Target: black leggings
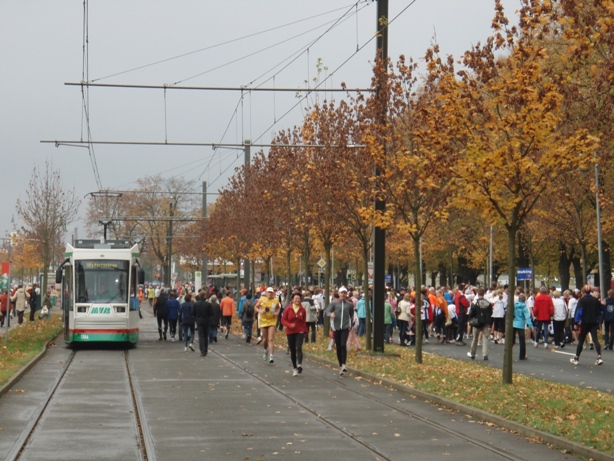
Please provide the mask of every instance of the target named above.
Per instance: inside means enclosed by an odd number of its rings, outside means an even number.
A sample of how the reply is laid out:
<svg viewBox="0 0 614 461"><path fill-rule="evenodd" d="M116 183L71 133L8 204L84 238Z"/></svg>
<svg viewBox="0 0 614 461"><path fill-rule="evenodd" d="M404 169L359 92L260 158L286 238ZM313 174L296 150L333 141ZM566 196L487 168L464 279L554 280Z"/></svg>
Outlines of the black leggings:
<svg viewBox="0 0 614 461"><path fill-rule="evenodd" d="M166 334L168 330L168 320L166 316L157 316L158 331L161 340L164 334L164 339L166 339Z"/></svg>
<svg viewBox="0 0 614 461"><path fill-rule="evenodd" d="M302 365L303 357L302 346L305 333L297 333L293 334L288 334L287 336L293 368L297 369L297 363Z"/></svg>
<svg viewBox="0 0 614 461"><path fill-rule="evenodd" d="M340 366L346 365L347 351L347 341L349 333L349 329L345 329L341 330L334 330L334 338L336 347L336 351L338 360Z"/></svg>
<svg viewBox="0 0 614 461"><path fill-rule="evenodd" d="M583 345L588 334L590 333L593 342L595 346L596 351L599 357L601 354L601 346L598 340L598 324L590 324L588 325L581 325L577 348L576 351L576 357L579 358L581 353L583 349Z"/></svg>

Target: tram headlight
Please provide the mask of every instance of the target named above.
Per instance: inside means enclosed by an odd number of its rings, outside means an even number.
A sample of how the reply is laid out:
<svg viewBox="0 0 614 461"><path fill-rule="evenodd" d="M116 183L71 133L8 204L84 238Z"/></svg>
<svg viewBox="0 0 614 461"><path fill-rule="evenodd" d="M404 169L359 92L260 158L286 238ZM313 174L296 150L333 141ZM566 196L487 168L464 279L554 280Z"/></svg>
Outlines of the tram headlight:
<svg viewBox="0 0 614 461"><path fill-rule="evenodd" d="M86 313L87 309L87 307L85 306L78 306L77 308L77 312L80 313Z"/></svg>
<svg viewBox="0 0 614 461"><path fill-rule="evenodd" d="M126 309L124 306L116 306L116 312L119 313L125 313Z"/></svg>

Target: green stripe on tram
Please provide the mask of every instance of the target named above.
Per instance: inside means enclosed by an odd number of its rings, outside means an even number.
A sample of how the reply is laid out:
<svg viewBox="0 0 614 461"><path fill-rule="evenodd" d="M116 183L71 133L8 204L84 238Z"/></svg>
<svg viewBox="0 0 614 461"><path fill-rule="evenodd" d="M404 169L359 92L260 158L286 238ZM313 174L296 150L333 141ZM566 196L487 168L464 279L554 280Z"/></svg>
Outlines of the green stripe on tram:
<svg viewBox="0 0 614 461"><path fill-rule="evenodd" d="M138 342L139 332L131 332L129 333L83 333L69 334L68 342L129 342L134 343Z"/></svg>

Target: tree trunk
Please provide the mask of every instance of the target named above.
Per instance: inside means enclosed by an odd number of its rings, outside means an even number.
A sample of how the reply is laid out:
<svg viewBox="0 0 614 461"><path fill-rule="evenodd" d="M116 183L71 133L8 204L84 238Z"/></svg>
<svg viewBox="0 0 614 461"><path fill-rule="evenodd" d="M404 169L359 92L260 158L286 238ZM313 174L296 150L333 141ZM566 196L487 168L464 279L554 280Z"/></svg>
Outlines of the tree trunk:
<svg viewBox="0 0 614 461"><path fill-rule="evenodd" d="M574 252L573 248L570 255L567 254L567 248L565 244L561 243L559 245L559 264L558 262L559 275L561 282L561 287L562 291L568 290L570 282L571 275L570 274L570 268L571 260Z"/></svg>
<svg viewBox="0 0 614 461"><path fill-rule="evenodd" d="M291 276L292 278L291 269L291 250L289 245L286 256L287 262L287 284L286 303L291 300L290 299L291 294L292 296L291 289Z"/></svg>
<svg viewBox="0 0 614 461"><path fill-rule="evenodd" d="M504 349L504 360L502 378L503 384L513 384L513 339L514 332L513 328L514 310L514 294L516 286L515 269L516 228L512 226L508 228L508 256L509 292L507 310L505 320L506 326L505 330L509 333L506 338ZM489 338L483 338L486 342Z"/></svg>
<svg viewBox="0 0 614 461"><path fill-rule="evenodd" d="M447 280L448 278L446 265L442 262L440 262L438 266L440 274L440 286L443 286L448 285Z"/></svg>
<svg viewBox="0 0 614 461"><path fill-rule="evenodd" d="M588 271L587 266L588 263L586 257L586 244L582 241L580 246L581 248L582 272L582 281L581 286L582 286L587 283L587 275Z"/></svg>
<svg viewBox="0 0 614 461"><path fill-rule="evenodd" d="M326 266L325 267L324 299L324 308L327 309L330 299L330 288L331 266L331 256L332 242L326 241L324 245ZM324 322L324 327L323 332L325 337L328 338L330 331L330 317L324 314L323 324Z"/></svg>
<svg viewBox="0 0 614 461"><path fill-rule="evenodd" d="M415 355L415 359L416 363L421 364L423 363L422 354L422 324L421 313L422 309L421 290L421 286L418 283L415 290L416 294L415 303L415 348L416 346ZM413 238L415 263L416 278L419 280L421 268L420 247L420 242L419 238Z"/></svg>
<svg viewBox="0 0 614 461"><path fill-rule="evenodd" d="M368 244L363 242L363 273L362 282L363 292L365 295L365 301L366 327L365 331L366 339L366 350L371 351L373 347L372 340L372 332L369 287L368 273L369 251Z"/></svg>
<svg viewBox="0 0 614 461"><path fill-rule="evenodd" d="M432 271L430 275L431 275L431 286L433 287L437 287L437 280L436 282L437 277L439 274L440 273L436 271Z"/></svg>
<svg viewBox="0 0 614 461"><path fill-rule="evenodd" d="M577 289L581 289L584 284L583 276L582 263L579 255L574 255L571 261L573 266L575 279L575 284Z"/></svg>

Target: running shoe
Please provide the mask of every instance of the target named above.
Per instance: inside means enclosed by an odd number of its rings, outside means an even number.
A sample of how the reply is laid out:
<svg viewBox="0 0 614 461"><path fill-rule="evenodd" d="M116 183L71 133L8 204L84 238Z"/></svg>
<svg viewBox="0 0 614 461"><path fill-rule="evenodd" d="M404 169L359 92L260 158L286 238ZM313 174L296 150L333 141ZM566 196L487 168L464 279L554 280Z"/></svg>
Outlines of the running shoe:
<svg viewBox="0 0 614 461"><path fill-rule="evenodd" d="M574 357L570 359L570 362L574 365L578 365L579 363L579 359L576 357Z"/></svg>
<svg viewBox="0 0 614 461"><path fill-rule="evenodd" d="M225 339L228 339L229 333L229 329L227 329L225 333Z"/></svg>
<svg viewBox="0 0 614 461"><path fill-rule="evenodd" d="M274 363L274 359L272 353L269 357L269 363L272 364Z"/></svg>
<svg viewBox="0 0 614 461"><path fill-rule="evenodd" d="M188 347L189 347L191 351L194 351L195 350L193 345L191 342Z"/></svg>
<svg viewBox="0 0 614 461"><path fill-rule="evenodd" d="M188 349L186 346L184 349L184 352L187 352L188 350Z"/></svg>
<svg viewBox="0 0 614 461"><path fill-rule="evenodd" d="M473 360L475 360L475 356L470 353L472 352L467 352L467 356L471 358Z"/></svg>
<svg viewBox="0 0 614 461"><path fill-rule="evenodd" d="M265 350L263 356L263 360L266 361L267 361L268 357L268 350Z"/></svg>
<svg viewBox="0 0 614 461"><path fill-rule="evenodd" d="M261 336L259 336L256 343L258 346L262 341L263 340Z"/></svg>
<svg viewBox="0 0 614 461"><path fill-rule="evenodd" d="M603 361L601 357L598 357L595 363L595 365L602 365L603 363Z"/></svg>
<svg viewBox="0 0 614 461"><path fill-rule="evenodd" d="M302 365L300 364L298 364L297 370L299 374L302 373L303 369Z"/></svg>
<svg viewBox="0 0 614 461"><path fill-rule="evenodd" d="M298 376L298 373L299 375L298 369L294 369L293 372L293 376Z"/></svg>

